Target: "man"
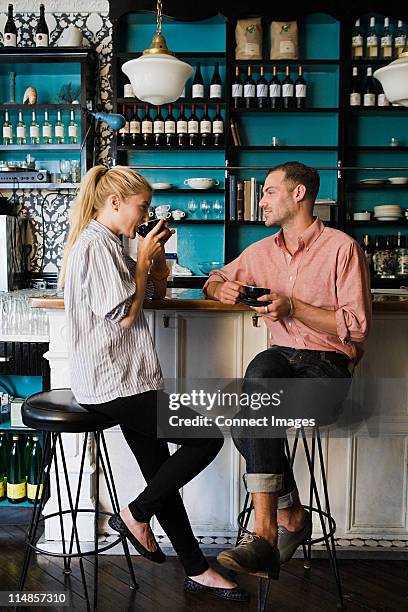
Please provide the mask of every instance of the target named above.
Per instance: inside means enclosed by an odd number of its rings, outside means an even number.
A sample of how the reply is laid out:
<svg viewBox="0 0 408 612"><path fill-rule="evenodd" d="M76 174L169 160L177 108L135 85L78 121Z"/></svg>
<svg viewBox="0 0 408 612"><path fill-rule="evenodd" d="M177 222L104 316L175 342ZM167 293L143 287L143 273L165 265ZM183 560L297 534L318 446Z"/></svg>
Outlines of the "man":
<svg viewBox="0 0 408 612"><path fill-rule="evenodd" d="M251 245L236 259L219 270L213 271L204 287L206 296L226 304L236 304L243 284L271 288L271 293L260 298L260 306L253 309L264 316L271 341L268 349L258 354L248 366L245 377L247 383L253 379L303 377L350 378L350 372L362 355L371 320L371 300L368 268L364 253L354 239L340 231L325 227L318 217L313 217L313 206L321 183L317 171L298 162L288 162L271 169L265 180L260 207L265 210L266 227L281 226L279 232ZM233 433L234 442L246 460L245 484L252 495L255 515L253 533L244 535L237 547L221 552L218 559L222 565L234 570L278 578L280 564L290 559L299 545L311 535L312 523L310 515L302 507L294 479L284 452L284 438L243 438Z"/></svg>

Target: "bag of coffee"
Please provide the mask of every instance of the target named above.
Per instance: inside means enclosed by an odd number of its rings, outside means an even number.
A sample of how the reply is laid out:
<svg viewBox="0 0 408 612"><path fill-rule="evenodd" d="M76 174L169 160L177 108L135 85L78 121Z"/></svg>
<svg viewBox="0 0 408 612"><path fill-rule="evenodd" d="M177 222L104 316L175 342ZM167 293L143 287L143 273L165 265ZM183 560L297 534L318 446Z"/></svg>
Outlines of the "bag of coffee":
<svg viewBox="0 0 408 612"><path fill-rule="evenodd" d="M262 59L262 30L261 17L238 20L235 31L236 44L235 55L235 59L240 60L258 60Z"/></svg>
<svg viewBox="0 0 408 612"><path fill-rule="evenodd" d="M279 22L273 21L271 24L271 42L270 59L274 60L285 59L298 59L298 29L296 21L284 22Z"/></svg>

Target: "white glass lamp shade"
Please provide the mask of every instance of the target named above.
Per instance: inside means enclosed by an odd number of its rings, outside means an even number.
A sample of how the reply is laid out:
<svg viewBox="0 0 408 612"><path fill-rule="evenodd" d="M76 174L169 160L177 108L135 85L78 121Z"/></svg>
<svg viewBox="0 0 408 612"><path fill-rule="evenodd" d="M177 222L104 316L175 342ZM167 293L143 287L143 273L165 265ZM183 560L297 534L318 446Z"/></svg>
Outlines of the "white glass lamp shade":
<svg viewBox="0 0 408 612"><path fill-rule="evenodd" d="M143 55L136 59L130 60L123 64L122 70L130 80L135 96L141 100L154 105L160 105L176 101L180 96L187 80L193 75L193 68L188 64L179 60L175 57L171 55L159 53Z"/></svg>
<svg viewBox="0 0 408 612"><path fill-rule="evenodd" d="M380 81L387 99L392 103L397 103L408 108L408 57L403 57L392 62L388 65L378 69L374 72L374 77Z"/></svg>

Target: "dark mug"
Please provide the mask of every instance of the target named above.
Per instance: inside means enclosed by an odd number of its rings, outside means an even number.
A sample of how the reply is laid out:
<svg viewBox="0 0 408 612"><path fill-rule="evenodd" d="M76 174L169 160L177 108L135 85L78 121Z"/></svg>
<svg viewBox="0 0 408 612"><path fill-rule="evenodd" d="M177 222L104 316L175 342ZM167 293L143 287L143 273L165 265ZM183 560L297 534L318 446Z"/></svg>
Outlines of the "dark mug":
<svg viewBox="0 0 408 612"><path fill-rule="evenodd" d="M149 232L162 220L160 219L152 219L137 226L137 230L136 230L139 235L143 237L146 237Z"/></svg>
<svg viewBox="0 0 408 612"><path fill-rule="evenodd" d="M241 285L241 292L244 297L248 299L252 299L255 300L264 295L270 293L270 289L262 287L252 286L243 285L242 287Z"/></svg>

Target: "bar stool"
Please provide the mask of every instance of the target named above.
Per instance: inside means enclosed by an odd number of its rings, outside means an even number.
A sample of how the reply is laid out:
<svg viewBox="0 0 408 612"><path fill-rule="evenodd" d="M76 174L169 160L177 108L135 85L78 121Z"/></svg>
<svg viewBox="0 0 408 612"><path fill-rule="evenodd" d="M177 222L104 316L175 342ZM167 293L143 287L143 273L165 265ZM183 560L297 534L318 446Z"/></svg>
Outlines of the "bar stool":
<svg viewBox="0 0 408 612"><path fill-rule="evenodd" d="M62 558L64 562L63 573L69 575L71 571L71 558L79 558L79 564L88 612L91 608L83 562L83 557L94 555L93 598L93 610L97 610L98 586L98 555L122 542L131 579L130 589L139 589L135 576L126 538L121 535L113 542L102 547L98 547L98 520L100 515L110 516L120 510L113 476L103 430L117 424L102 415L88 411L77 403L70 389L56 389L50 391L37 393L27 398L22 407L22 417L24 424L34 429L45 432L44 449L39 481L44 486L40 500L38 486L31 521L25 541L26 551L18 589L23 590L33 550L41 554ZM61 433L85 433L82 452L75 503L71 491ZM94 434L95 444L95 462L96 472L95 495L95 509L83 508L79 507L79 500L89 433ZM59 517L62 545L62 552L52 552L42 549L35 545L36 535L39 523L55 516ZM94 544L92 550L82 551L80 545L77 524L77 514L94 513ZM58 511L41 517L50 483L50 469L54 460ZM99 510L99 472L101 464L113 511L107 512ZM69 505L68 510L62 507L57 454L57 445L59 447ZM63 518L65 514L70 514L72 521L69 550L67 552ZM77 552L72 552L74 537L76 544Z"/></svg>
<svg viewBox="0 0 408 612"><path fill-rule="evenodd" d="M303 427L297 429L291 451L286 437L285 442L285 450L292 470L300 436L302 439L310 478L309 495L309 503L302 506L312 514L314 512L318 514L323 534L321 537L311 537L303 542L304 569L311 570L312 546L324 541L336 585L338 598L337 609L344 609L344 604L342 587L337 558L334 534L336 530L336 523L331 514L324 460L319 427L311 427L311 449ZM254 508L249 491L245 498L243 510L238 514L238 534L236 544L237 546L242 533L250 533L247 528L250 516ZM270 579L258 577L257 612L265 612L270 584ZM325 510L323 510L316 481L315 474L316 444L318 453L318 464L320 468L323 488Z"/></svg>

